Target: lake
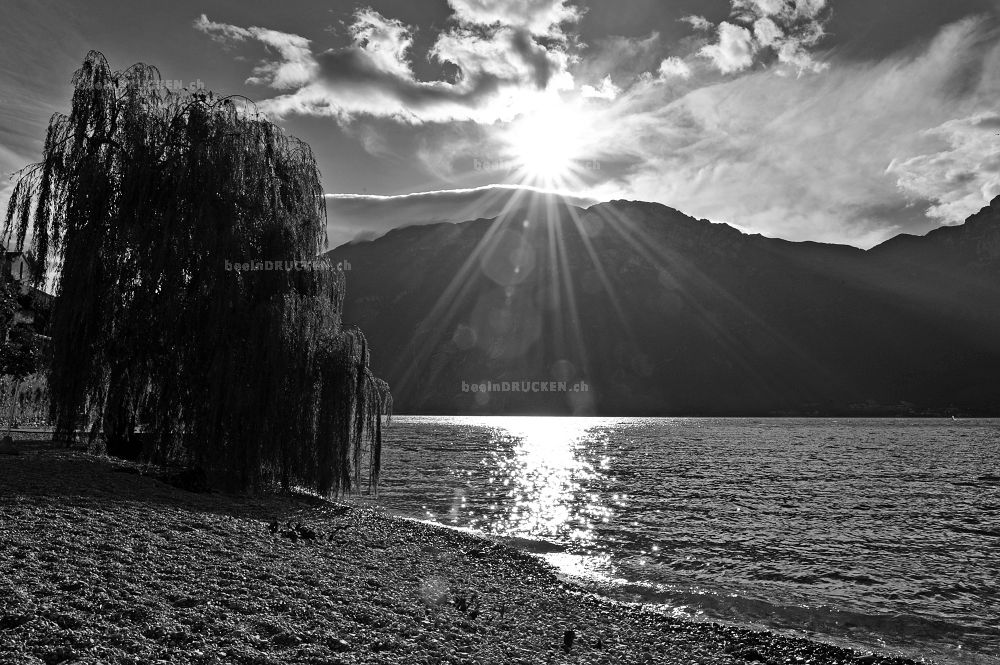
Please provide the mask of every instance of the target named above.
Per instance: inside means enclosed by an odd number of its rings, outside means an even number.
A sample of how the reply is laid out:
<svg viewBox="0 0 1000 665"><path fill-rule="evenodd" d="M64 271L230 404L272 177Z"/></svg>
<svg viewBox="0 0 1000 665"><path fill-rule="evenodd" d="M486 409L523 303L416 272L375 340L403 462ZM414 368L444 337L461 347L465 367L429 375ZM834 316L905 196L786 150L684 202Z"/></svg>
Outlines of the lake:
<svg viewBox="0 0 1000 665"><path fill-rule="evenodd" d="M378 505L396 513L505 537L513 544L539 554L568 574L598 581L615 597L664 605L676 614L759 626L858 647L872 647L949 662L1000 663L1000 485L1000 421L935 419L802 419L447 417L396 417L387 432Z"/></svg>

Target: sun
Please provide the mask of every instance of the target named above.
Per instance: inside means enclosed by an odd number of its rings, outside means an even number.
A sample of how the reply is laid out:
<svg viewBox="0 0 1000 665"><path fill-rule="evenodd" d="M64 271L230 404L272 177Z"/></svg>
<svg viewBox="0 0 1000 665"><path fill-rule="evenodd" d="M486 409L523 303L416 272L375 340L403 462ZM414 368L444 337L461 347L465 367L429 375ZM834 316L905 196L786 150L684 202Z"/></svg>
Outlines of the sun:
<svg viewBox="0 0 1000 665"><path fill-rule="evenodd" d="M589 134L585 115L579 107L557 100L551 100L523 113L511 123L504 137L507 145L507 151L515 169L522 181L538 184L563 185L570 183L580 171Z"/></svg>

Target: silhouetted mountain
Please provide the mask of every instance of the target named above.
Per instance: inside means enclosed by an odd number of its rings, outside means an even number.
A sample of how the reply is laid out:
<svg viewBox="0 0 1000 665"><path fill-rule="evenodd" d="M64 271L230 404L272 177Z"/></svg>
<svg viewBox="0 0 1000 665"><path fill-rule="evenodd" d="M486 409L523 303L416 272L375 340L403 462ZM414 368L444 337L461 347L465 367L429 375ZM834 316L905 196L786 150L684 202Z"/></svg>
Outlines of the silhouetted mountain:
<svg viewBox="0 0 1000 665"><path fill-rule="evenodd" d="M345 320L362 326L371 341L374 372L390 381L399 411L407 413L564 413L630 415L716 415L954 413L1000 414L1000 197L961 226L940 228L922 237L900 236L868 251L845 246L791 242L742 233L730 226L694 219L660 204L616 201L582 209L561 206L512 212L496 219L398 229L375 241L354 243L330 252L335 260L350 262ZM525 382L556 382L557 392L472 391L472 384ZM590 390L573 390L582 381Z"/></svg>

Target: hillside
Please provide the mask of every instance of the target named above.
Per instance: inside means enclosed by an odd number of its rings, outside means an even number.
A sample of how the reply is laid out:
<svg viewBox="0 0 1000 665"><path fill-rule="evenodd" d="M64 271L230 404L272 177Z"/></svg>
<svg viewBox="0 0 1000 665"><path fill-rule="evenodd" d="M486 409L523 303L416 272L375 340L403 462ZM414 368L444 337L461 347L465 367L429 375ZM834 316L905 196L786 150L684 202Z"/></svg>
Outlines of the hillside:
<svg viewBox="0 0 1000 665"><path fill-rule="evenodd" d="M511 212L496 219L398 228L377 240L347 244L330 252L334 260L350 262L345 320L366 330L373 352L375 372L390 381L398 409L406 413L565 413L622 415L1000 414L1000 197L961 226L940 228L922 237L900 236L868 251L845 246L791 242L742 233L730 226L695 219L660 204L616 201L582 209L565 206ZM471 385L493 382L556 381L557 392L472 392Z"/></svg>

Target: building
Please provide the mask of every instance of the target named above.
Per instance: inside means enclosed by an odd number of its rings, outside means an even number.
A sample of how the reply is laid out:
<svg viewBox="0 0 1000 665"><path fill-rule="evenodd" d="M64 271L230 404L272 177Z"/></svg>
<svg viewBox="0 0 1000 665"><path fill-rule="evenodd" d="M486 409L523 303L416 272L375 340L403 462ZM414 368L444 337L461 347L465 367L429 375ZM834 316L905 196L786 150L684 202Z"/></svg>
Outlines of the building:
<svg viewBox="0 0 1000 665"><path fill-rule="evenodd" d="M6 251L3 256L2 270L5 279L9 279L23 286L29 286L35 283L35 279L38 274L38 266L34 259L29 255L24 252Z"/></svg>
<svg viewBox="0 0 1000 665"><path fill-rule="evenodd" d="M9 286L16 301L16 308L6 326L25 325L29 327L38 335L45 335L54 301L54 296L34 286L39 273L39 266L30 254L23 252L4 251L0 265L0 278Z"/></svg>

